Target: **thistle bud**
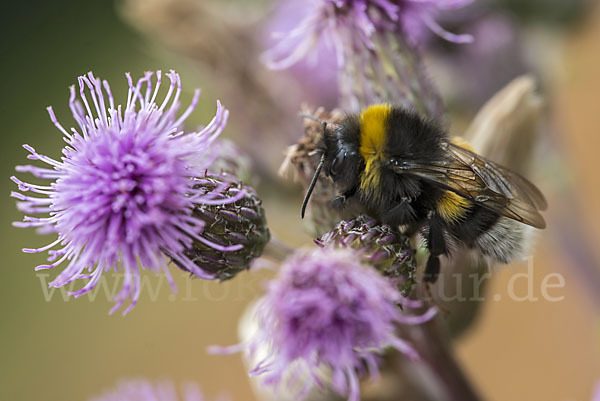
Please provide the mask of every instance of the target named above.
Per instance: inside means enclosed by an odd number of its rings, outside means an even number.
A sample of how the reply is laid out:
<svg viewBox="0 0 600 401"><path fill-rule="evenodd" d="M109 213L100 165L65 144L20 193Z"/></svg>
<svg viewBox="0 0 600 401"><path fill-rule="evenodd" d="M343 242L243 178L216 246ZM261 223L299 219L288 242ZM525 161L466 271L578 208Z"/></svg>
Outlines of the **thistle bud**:
<svg viewBox="0 0 600 401"><path fill-rule="evenodd" d="M194 241L191 248L184 251L184 255L209 276L218 280L226 280L232 278L240 272L249 268L252 261L261 255L265 246L270 239L270 233L266 221L265 212L261 205L261 201L254 190L229 176L224 175L206 175L201 178L197 178L197 188L202 188L208 193L218 193L213 201L196 204L193 211L193 216L202 219L206 224L206 228L201 237ZM192 271L177 260L172 259L180 268L186 271ZM234 202L224 203L219 201L238 197ZM242 245L234 250L230 250L232 245ZM239 193L244 193L240 198Z"/></svg>
<svg viewBox="0 0 600 401"><path fill-rule="evenodd" d="M387 225L380 224L364 214L354 219L341 221L338 226L315 241L317 245L326 248L352 248L360 251L364 258L364 262L373 266L383 274L395 282L402 295L407 296L410 292L415 282L415 275L416 265L415 252L411 247L409 238L393 230Z"/></svg>

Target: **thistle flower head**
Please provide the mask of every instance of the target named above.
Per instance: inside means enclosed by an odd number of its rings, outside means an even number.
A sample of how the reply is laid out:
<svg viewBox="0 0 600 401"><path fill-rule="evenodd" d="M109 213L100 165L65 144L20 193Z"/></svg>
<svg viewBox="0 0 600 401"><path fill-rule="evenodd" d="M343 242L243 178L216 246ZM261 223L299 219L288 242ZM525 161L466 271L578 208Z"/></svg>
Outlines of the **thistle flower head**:
<svg viewBox="0 0 600 401"><path fill-rule="evenodd" d="M422 64L417 47L425 31L431 31L452 42L463 43L472 41L471 35L455 35L446 31L437 24L434 17L440 10L457 8L468 4L473 0L312 0L308 13L295 28L280 34L278 43L264 54L264 61L271 69L285 69L295 64L310 54L314 55L321 41L330 47L337 62L339 74L338 81L342 107L347 111L356 112L371 104L388 102L413 109L430 118L440 118L442 114L442 103L439 95L427 76L426 70Z"/></svg>
<svg viewBox="0 0 600 401"><path fill-rule="evenodd" d="M402 295L408 296L415 282L416 260L414 256L415 252L410 245L409 238L400 234L386 225L378 224L376 220L365 215L361 215L357 218L341 221L338 226L315 241L317 245L327 248L350 248L359 250L364 262L373 266L396 284Z"/></svg>
<svg viewBox="0 0 600 401"><path fill-rule="evenodd" d="M12 177L21 192L13 192L12 196L20 200L18 207L27 214L41 214L47 217L25 216L24 221L14 224L20 227L37 227L58 233L58 238L46 246L36 249L24 249L24 253L48 251L50 264L37 266L35 270L65 266L50 285L57 288L79 278L88 279L86 286L71 294L79 296L93 289L104 271L118 269L124 272L123 286L116 298L115 311L128 299L133 300L125 313L136 303L140 292L140 266L146 269L165 272L172 284L162 252L166 252L195 274L204 278L215 278L196 266L184 252L196 241L223 252L238 250L242 245L221 245L203 235L206 223L192 212L198 204L226 204L235 202L245 196L242 190L227 197L220 196L230 185L226 181L208 189L197 185L195 178L204 176L205 170L212 162L211 145L225 126L229 112L218 102L216 115L208 125L198 132L184 133L182 124L196 106L199 94L197 90L189 107L178 116L179 102L182 89L179 75L172 71L167 74L170 84L163 100L159 102L157 98L163 76L159 71L155 74L148 72L135 83L127 73L129 89L126 105L116 105L108 83L95 77L92 73L79 77L78 100L75 86L71 87L69 105L78 128L65 129L57 120L51 106L48 111L52 121L67 143L59 160L40 154L32 146L24 145L30 154L27 158L45 163L48 167L18 166L17 171L50 181L50 185L33 185Z"/></svg>
<svg viewBox="0 0 600 401"><path fill-rule="evenodd" d="M375 377L378 373L377 355L389 347L397 349L415 360L417 355L410 345L396 335L396 324L418 324L431 318L436 311L432 309L421 316L411 316L402 312L398 305L404 301L401 295L393 285L373 268L361 262L361 257L354 250L317 249L312 251L298 251L286 260L281 267L279 278L270 283L267 294L259 302L257 309L259 331L251 340L248 348L251 354L267 343L269 350L268 355L256 365L250 374L264 376L266 383L274 384L281 383L292 363L307 380L304 391L308 391L313 384L321 384L320 369L327 368L331 373L333 389L354 401L359 399L358 377L366 372Z"/></svg>
<svg viewBox="0 0 600 401"><path fill-rule="evenodd" d="M435 16L440 10L459 8L472 2L472 0L313 0L306 6L309 10L307 14L296 27L288 32L278 34L280 41L273 49L266 53L265 57L268 67L275 69L285 69L296 63L314 50L318 41L322 40L333 48L339 68L343 66L346 60L356 49L363 48L373 50L377 44L372 40L374 33L393 33L405 37L407 42L414 46L422 40L425 31L429 30L447 40L456 43L464 43L473 41L471 35L456 35L448 32L435 22Z"/></svg>
<svg viewBox="0 0 600 401"><path fill-rule="evenodd" d="M104 393L101 396L90 399L90 401L204 401L205 399L198 385L194 383L190 383L184 387L180 397L174 385L170 382L153 383L143 379L120 381L115 388Z"/></svg>

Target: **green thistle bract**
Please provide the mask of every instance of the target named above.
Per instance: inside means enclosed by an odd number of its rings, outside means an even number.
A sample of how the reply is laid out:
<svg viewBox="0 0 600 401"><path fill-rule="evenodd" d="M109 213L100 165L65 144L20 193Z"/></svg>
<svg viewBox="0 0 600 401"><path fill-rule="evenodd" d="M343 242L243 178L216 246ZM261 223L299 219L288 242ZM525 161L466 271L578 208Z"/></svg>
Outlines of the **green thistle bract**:
<svg viewBox="0 0 600 401"><path fill-rule="evenodd" d="M206 273L219 280L231 279L240 272L249 268L252 261L261 255L265 246L270 239L270 233L266 221L265 213L260 200L252 188L243 184L239 181L232 181L230 176L226 179L218 175L208 175L197 179L198 183L197 188L202 187L209 193L226 183L228 187L221 191L219 197L230 198L243 190L245 196L232 203L225 205L215 199L215 204L196 204L192 214L196 217L205 220L207 229L204 234L211 242L224 246L231 244L242 244L239 250L225 252L199 241L195 241L190 249L185 250L184 254ZM189 271L174 259L175 263L184 270Z"/></svg>

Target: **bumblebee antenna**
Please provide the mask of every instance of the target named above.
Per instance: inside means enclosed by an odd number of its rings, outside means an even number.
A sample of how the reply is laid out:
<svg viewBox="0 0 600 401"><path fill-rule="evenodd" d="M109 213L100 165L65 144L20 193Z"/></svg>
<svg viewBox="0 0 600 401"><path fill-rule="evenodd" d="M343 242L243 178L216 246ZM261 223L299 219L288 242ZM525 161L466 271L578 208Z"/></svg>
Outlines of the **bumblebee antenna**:
<svg viewBox="0 0 600 401"><path fill-rule="evenodd" d="M320 173L325 161L325 154L323 154L320 160L314 175L312 179L304 199L302 204L301 211L301 218L304 218L307 205L314 188L319 177ZM322 125L322 134L324 138L326 134L327 122L322 120L315 116L310 114L303 113L299 113L299 117L306 118L319 123Z"/></svg>
<svg viewBox="0 0 600 401"><path fill-rule="evenodd" d="M301 213L301 218L304 218L305 212L308 202L316 184L325 161L325 155L322 155L321 158L314 175L308 189L302 204Z"/></svg>

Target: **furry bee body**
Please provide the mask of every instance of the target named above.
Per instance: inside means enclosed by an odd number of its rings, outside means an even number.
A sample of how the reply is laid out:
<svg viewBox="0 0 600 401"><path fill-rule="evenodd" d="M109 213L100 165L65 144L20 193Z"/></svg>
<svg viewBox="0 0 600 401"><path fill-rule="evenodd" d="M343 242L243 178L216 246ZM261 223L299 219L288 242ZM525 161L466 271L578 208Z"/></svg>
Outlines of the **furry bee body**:
<svg viewBox="0 0 600 401"><path fill-rule="evenodd" d="M324 128L323 137L318 149L322 155L320 167L315 175L315 181L321 168L332 178L341 194L332 200L333 206L342 207L348 202L359 202L368 214L391 226L411 234L419 233L425 240L430 254L426 269L426 281L435 282L439 269L439 255L449 255L454 247L462 245L478 249L484 254L499 262L508 263L522 252L525 225L543 228L545 223L538 211L546 207L545 200L537 188L524 178L472 152L467 143L450 140L440 127L404 109L385 104L369 106L358 115L347 115L334 130ZM310 188L305 203L310 195Z"/></svg>

